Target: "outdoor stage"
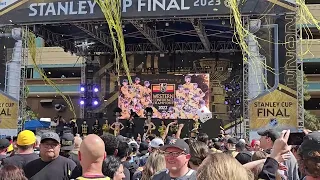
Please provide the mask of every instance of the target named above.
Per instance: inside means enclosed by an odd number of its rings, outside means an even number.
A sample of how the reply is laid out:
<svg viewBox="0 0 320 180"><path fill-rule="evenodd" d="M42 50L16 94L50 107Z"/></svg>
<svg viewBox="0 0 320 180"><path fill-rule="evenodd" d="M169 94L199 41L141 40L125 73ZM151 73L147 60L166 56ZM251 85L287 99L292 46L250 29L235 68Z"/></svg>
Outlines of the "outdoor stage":
<svg viewBox="0 0 320 180"><path fill-rule="evenodd" d="M253 76L248 62L244 63L240 46L234 42L238 35L234 28L234 18L231 14L232 10L228 0L202 0L186 1L166 0L161 2L156 0L145 2L138 0L122 0L122 29L124 37L126 54L128 55L128 65L133 77L143 74L179 74L206 73L210 74L208 105L218 119L230 119L226 124L229 128L241 124L235 131L241 136L249 136L249 131L251 131L249 105L250 84ZM102 103L96 108L81 107L80 118L94 119L103 117L103 113L108 112L113 108L119 94L120 83L116 77L125 75L124 70L120 68L120 73L116 74L114 70L114 49L107 22L97 3L91 0L77 2L65 0L58 2L39 3L34 0L28 1L13 1L11 5L0 10L0 24L19 27L23 26L25 31L30 31L44 39L46 46L58 46L63 47L65 51L83 57L82 64L81 84L102 84L102 78L106 83L105 94L97 95ZM276 69L276 64L280 65L279 73L283 75L277 80L278 76L270 73L267 79L269 85L276 87L278 83L283 84L296 91L298 84L289 82L294 77L289 77L293 68L297 70L296 57L287 57L287 51L295 52L295 47L287 47L283 45L273 45L277 36L280 43L290 41L286 36L294 33L290 31L285 31L295 23L295 5L284 0L275 2L270 0L248 0L243 3L239 3L238 9L241 14L242 26L250 30L253 26L252 22L260 22L257 31L252 33L258 37L270 41L261 41L263 49L259 55L266 57L262 60L269 66ZM225 94L225 85L228 85L234 81L238 81L232 85L235 89L237 83L241 84L241 91L237 92L241 100L240 107L235 104L226 104L226 99L216 100L220 95ZM217 108L220 103L230 106L224 118L219 117L221 109ZM214 119L207 122L205 126L207 132L219 126L215 125L221 123L211 123ZM297 121L290 124L297 124L302 121L299 115ZM291 112L300 112L298 105ZM263 117L266 126L269 117ZM88 70L101 73L97 74L88 73ZM84 98L85 94L81 93L80 98ZM290 68L284 68L289 62ZM201 59L208 60L201 64ZM134 56L131 62L129 55ZM108 120L114 119L109 115ZM138 124L143 121L136 120ZM21 76L23 82L25 76ZM235 94L231 93L230 98ZM276 59L281 61L276 63ZM216 93L222 90L222 93ZM94 63L97 59L98 63Z"/></svg>

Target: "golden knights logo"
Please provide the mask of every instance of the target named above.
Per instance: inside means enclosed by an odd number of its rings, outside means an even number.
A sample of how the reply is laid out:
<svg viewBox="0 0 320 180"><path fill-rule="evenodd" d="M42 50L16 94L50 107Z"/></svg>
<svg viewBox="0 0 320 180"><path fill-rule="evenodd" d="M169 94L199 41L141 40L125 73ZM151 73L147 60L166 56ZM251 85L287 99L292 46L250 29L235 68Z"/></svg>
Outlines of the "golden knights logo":
<svg viewBox="0 0 320 180"><path fill-rule="evenodd" d="M163 93L167 92L167 83L160 83L160 92Z"/></svg>

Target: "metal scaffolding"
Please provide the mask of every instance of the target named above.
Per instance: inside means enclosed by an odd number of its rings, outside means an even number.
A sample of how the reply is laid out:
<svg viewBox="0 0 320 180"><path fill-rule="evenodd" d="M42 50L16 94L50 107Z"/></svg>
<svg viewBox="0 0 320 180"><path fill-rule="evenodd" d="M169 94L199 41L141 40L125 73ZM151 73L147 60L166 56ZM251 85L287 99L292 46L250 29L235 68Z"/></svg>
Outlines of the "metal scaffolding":
<svg viewBox="0 0 320 180"><path fill-rule="evenodd" d="M72 25L74 25L91 36L97 40L101 43L107 46L108 47L113 49L113 46L111 38L103 32L97 29L97 26L93 24L89 23L75 23Z"/></svg>
<svg viewBox="0 0 320 180"><path fill-rule="evenodd" d="M157 32L149 27L148 26L146 23L137 21L131 21L131 22L135 27L137 29L155 46L160 52L165 52L166 50L165 46L161 39L157 36Z"/></svg>
<svg viewBox="0 0 320 180"><path fill-rule="evenodd" d="M76 53L78 52L78 48L75 46L74 42L70 41L65 39L60 35L53 33L41 25L39 26L34 26L34 32L36 36L39 36L45 40L46 44L48 44L54 46L59 46L64 48L72 52L72 53Z"/></svg>
<svg viewBox="0 0 320 180"><path fill-rule="evenodd" d="M199 37L206 51L210 51L211 49L209 40L206 33L205 28L202 23L199 19L191 19L191 22Z"/></svg>
<svg viewBox="0 0 320 180"><path fill-rule="evenodd" d="M29 28L26 26L25 25L22 29L22 43L23 47L22 49L21 68L20 88L19 105L19 120L20 122L18 124L18 132L22 130L24 125L24 121L26 120L27 112L26 114L27 101L26 103L27 95L27 89L26 82L27 74L28 56L29 52L28 51L28 36Z"/></svg>
<svg viewBox="0 0 320 180"><path fill-rule="evenodd" d="M216 42L212 42L210 45L211 49L209 51L205 49L204 45L200 42L182 42L170 43L166 44L166 48L169 52L174 53L209 53L216 52L225 53L236 52L240 52L241 50L239 46L233 42L229 41L225 42L218 41ZM126 53L129 54L137 54L156 53L163 53L157 49L153 44L149 43L142 43L140 44L126 44ZM90 50L92 50L96 52L100 52L110 54L112 54L113 51L109 48L105 46L101 47L97 46L99 47L94 47Z"/></svg>

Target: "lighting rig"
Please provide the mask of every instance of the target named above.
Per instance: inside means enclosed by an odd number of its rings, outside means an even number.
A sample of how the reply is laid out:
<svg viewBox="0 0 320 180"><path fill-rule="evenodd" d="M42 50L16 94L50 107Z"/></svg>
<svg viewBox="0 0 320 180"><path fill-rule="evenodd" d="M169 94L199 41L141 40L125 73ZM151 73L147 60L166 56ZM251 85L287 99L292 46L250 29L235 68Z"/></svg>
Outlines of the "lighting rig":
<svg viewBox="0 0 320 180"><path fill-rule="evenodd" d="M235 127L234 132L236 135L240 134L241 136L242 131L241 127L242 111L242 84L240 75L238 78L236 75L230 83L226 84L225 85L226 96L225 100L225 104L229 106L229 115L230 121L232 121Z"/></svg>
<svg viewBox="0 0 320 180"><path fill-rule="evenodd" d="M92 111L99 107L101 103L99 98L100 88L99 82L95 82L94 77L95 71L96 73L99 69L99 65L95 63L94 62L94 52L90 52L89 57L86 61L85 64L85 81L80 86L80 102L79 100L80 105L84 110L84 119L98 118L99 117L99 113L95 113Z"/></svg>

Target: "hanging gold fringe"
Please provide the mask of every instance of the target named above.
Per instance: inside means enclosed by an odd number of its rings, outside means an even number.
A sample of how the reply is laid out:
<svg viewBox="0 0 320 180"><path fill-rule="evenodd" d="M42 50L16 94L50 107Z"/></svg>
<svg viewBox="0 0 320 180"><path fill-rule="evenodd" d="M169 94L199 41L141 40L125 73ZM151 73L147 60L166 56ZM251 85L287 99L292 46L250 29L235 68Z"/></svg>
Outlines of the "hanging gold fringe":
<svg viewBox="0 0 320 180"><path fill-rule="evenodd" d="M56 90L56 91L64 100L67 104L69 108L69 109L73 114L74 117L72 118L76 118L76 115L73 104L70 97L67 98L61 91L54 82L47 77L44 71L40 68L39 67L36 61L37 50L36 45L36 37L33 33L28 31L24 31L23 33L26 33L26 40L28 47L29 54L30 54L34 69L38 70L37 71L41 76L44 81Z"/></svg>

